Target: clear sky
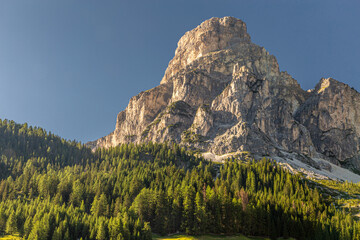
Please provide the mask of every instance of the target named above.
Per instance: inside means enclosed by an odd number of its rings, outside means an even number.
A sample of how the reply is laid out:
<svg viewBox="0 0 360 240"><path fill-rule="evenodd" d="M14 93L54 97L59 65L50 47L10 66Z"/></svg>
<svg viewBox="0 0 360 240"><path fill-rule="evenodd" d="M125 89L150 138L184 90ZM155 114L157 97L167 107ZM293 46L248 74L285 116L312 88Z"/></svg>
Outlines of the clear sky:
<svg viewBox="0 0 360 240"><path fill-rule="evenodd" d="M42 127L67 139L85 142L99 138L114 130L117 113L126 108L130 98L140 92L158 85L169 62L174 55L178 40L187 31L192 29L210 17L234 16L245 21L253 42L265 47L270 53L276 56L282 71L287 71L306 89L313 88L321 77L332 77L360 90L360 0L319 1L308 0L222 0L217 1L203 0L166 0L162 1L150 0L139 1L45 0L1 0L0 6L0 117Z"/></svg>

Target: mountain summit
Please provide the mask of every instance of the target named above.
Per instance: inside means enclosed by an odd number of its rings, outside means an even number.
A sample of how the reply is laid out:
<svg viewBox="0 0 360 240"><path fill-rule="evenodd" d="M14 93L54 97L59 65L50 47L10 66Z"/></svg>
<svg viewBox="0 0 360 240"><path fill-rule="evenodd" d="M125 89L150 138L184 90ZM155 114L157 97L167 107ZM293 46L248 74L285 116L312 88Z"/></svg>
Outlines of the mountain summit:
<svg viewBox="0 0 360 240"><path fill-rule="evenodd" d="M280 72L276 58L268 53L264 48L252 43L244 22L231 16L222 18L211 18L187 33L180 39L174 57L170 62L160 85L152 89L142 92L131 98L128 107L118 114L115 130L109 135L87 144L93 148L115 146L122 143L152 141L156 142L173 141L201 151L205 156L215 158L220 155L229 154L250 154L255 157L269 156L278 159L299 159L315 169L325 169L330 172L332 167L339 165L360 170L359 138L360 134L360 94L347 85L330 78L321 80L312 91L304 91L297 82L287 72ZM298 167L303 166L298 162Z"/></svg>
<svg viewBox="0 0 360 240"><path fill-rule="evenodd" d="M177 49L176 49L174 58L170 62L163 79L160 83L165 83L172 80L170 79L180 70L184 68L195 60L209 53L233 47L242 42L251 43L250 37L247 32L246 24L240 20L232 17L225 17L223 18L212 18L204 22L196 28L190 31L186 32L184 36L179 40Z"/></svg>

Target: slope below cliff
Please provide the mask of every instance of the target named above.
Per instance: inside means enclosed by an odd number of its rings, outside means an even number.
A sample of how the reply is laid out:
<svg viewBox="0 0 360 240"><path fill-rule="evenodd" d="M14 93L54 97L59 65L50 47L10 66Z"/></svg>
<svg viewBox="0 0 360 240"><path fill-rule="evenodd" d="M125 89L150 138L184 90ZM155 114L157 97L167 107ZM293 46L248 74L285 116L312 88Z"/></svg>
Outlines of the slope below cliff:
<svg viewBox="0 0 360 240"><path fill-rule="evenodd" d="M231 153L236 154L251 154L256 157L269 156L284 156L284 152L295 154L310 166L320 169L324 165L312 159L319 158L354 169L360 170L359 146L360 126L358 115L360 94L346 85L331 79L322 79L313 91L308 92L301 89L300 85L289 74L280 71L276 58L268 53L264 48L252 43L244 22L233 17L211 18L185 34L179 41L174 57L171 61L159 86L139 94L131 99L126 109L118 114L115 130L109 135L87 144L93 148L115 146L122 143L152 141L158 142L173 141L204 152L219 155Z"/></svg>

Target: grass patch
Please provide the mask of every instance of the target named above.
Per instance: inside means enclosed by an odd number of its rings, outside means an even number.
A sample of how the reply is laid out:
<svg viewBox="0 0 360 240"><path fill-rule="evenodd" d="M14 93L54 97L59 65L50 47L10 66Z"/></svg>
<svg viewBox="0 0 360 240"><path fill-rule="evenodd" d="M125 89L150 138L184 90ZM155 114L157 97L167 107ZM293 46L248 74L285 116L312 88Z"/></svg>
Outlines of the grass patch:
<svg viewBox="0 0 360 240"><path fill-rule="evenodd" d="M209 235L199 236L181 235L163 236L159 236L155 235L154 234L153 239L158 240L171 240L175 239L180 240L215 240L219 239L226 240L264 240L264 238L249 238L242 235L234 236L219 236L213 235L215 236Z"/></svg>
<svg viewBox="0 0 360 240"><path fill-rule="evenodd" d="M247 237L243 235L230 236L214 235L213 235L193 236L180 234L177 234L169 236L160 236L154 233L152 239L157 240L171 240L175 239L180 240L268 240L271 238L255 237ZM294 238L289 238L286 240L294 240ZM285 238L278 238L278 240L282 240Z"/></svg>
<svg viewBox="0 0 360 240"><path fill-rule="evenodd" d="M155 240L171 240L175 239L180 240L266 240L270 238L254 237L248 237L241 235L232 236L212 235L195 236L185 235L178 234L169 236L163 236L155 235L154 233L153 238ZM287 240L291 240L293 238L291 238ZM280 238L278 239L282 239L284 238Z"/></svg>
<svg viewBox="0 0 360 240"><path fill-rule="evenodd" d="M18 240L23 239L17 235L0 235L0 240Z"/></svg>
<svg viewBox="0 0 360 240"><path fill-rule="evenodd" d="M331 189L332 189L336 190L340 192L344 192L352 197L356 197L360 195L360 185L356 183L348 182L343 182L331 180L318 180L317 182Z"/></svg>

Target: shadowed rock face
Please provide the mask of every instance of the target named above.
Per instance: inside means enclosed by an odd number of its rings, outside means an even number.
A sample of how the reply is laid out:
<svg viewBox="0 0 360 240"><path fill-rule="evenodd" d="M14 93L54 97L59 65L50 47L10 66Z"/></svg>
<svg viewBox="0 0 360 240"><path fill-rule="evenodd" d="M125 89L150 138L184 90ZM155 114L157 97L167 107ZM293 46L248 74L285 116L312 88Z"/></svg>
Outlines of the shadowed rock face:
<svg viewBox="0 0 360 240"><path fill-rule="evenodd" d="M322 79L313 91L307 92L301 89L299 84L287 72L280 72L276 58L268 53L264 48L252 43L246 29L245 23L238 19L230 17L208 19L196 28L188 32L180 39L174 57L171 61L159 86L139 94L131 99L126 109L118 114L115 130L109 135L87 144L93 148L115 146L122 143L131 142L137 143L145 141L172 141L218 155L233 152L249 152L260 156L279 155L283 152L295 152L310 157L322 157L336 163L340 163L360 169L359 148L360 124L358 114L360 94L346 85L331 79Z"/></svg>
<svg viewBox="0 0 360 240"><path fill-rule="evenodd" d="M342 164L360 169L359 141L360 133L360 94L356 91L345 84L337 81L331 78L326 79L322 79L316 86L311 95L303 105L299 109L295 115L296 119L309 129L312 139L317 151L333 160L337 160Z"/></svg>

